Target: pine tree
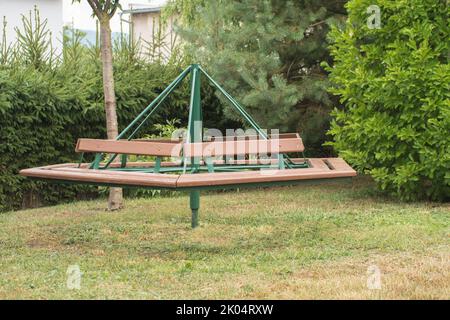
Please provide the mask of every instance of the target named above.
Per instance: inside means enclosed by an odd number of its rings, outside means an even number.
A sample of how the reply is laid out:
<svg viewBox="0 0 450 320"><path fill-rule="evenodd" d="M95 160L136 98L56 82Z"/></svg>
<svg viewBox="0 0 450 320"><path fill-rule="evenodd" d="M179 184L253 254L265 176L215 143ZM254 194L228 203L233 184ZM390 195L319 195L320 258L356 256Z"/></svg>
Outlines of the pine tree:
<svg viewBox="0 0 450 320"><path fill-rule="evenodd" d="M343 1L317 0L290 1L270 0L225 0L203 2L199 0L175 0L179 8L190 9L190 12L181 12L185 15L184 24L179 30L186 42L186 50L191 55L193 60L206 66L207 70L234 96L240 101L263 128L277 128L281 131L300 131L309 147L321 148L329 120L329 109L332 104L326 90L328 83L326 73L320 66L321 62L329 60L326 38L330 23L343 20L344 16ZM194 10L188 3L197 4ZM227 114L234 114L229 109Z"/></svg>

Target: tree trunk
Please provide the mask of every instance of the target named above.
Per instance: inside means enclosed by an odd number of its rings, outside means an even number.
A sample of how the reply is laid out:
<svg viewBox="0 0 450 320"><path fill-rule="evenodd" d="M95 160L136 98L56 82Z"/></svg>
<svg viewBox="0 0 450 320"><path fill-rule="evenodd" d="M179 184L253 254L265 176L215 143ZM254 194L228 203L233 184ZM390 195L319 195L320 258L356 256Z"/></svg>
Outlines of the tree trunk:
<svg viewBox="0 0 450 320"><path fill-rule="evenodd" d="M100 30L101 52L103 75L103 83L105 107L106 116L107 138L110 139L115 139L118 135L118 126L116 108L116 102L114 86L113 67L113 60L112 47L110 23L109 17L100 19ZM117 210L121 208L123 204L122 188L110 188L108 203L108 210Z"/></svg>

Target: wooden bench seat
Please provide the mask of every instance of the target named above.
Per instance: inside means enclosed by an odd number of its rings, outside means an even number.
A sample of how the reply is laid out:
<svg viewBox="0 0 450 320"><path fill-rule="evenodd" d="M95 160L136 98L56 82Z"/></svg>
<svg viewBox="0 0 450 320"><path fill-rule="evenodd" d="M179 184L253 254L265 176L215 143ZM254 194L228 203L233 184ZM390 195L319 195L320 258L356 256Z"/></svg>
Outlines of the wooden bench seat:
<svg viewBox="0 0 450 320"><path fill-rule="evenodd" d="M262 155L266 156L274 154L296 152L303 152L304 148L302 140L298 134L293 133L291 134L283 134L274 139L267 140L252 136L235 137L230 140L220 141L215 140L207 142L193 143L186 143L183 145L181 141L176 141L159 139L145 140L141 139L137 140L112 140L90 139L79 139L75 148L76 152L109 153L114 154L141 155L167 157L180 157L182 149L186 157L202 157L200 158L223 156L248 155Z"/></svg>
<svg viewBox="0 0 450 320"><path fill-rule="evenodd" d="M177 188L215 186L236 185L258 183L264 183L288 181L321 179L357 176L356 172L343 160L339 158L330 158L328 159L309 159L310 164L310 168L279 170L270 169L250 171L231 172L221 173L209 173L187 174L181 175L177 182ZM337 169L332 169L333 165Z"/></svg>
<svg viewBox="0 0 450 320"><path fill-rule="evenodd" d="M21 170L20 175L35 178L77 182L108 185L115 186L135 186L148 187L156 189L161 188L182 189L215 187L235 185L236 186L255 183L270 183L333 178L346 177L351 177L357 174L345 161L339 158L330 158L328 159L308 159L311 168L282 170L274 169L220 173L175 174L166 174L124 171L104 170L88 169L85 167L78 168L77 164L69 163Z"/></svg>
<svg viewBox="0 0 450 320"><path fill-rule="evenodd" d="M164 167L181 167L181 160L173 161L164 161L160 159L155 162L129 162L125 169L121 163L111 163L108 169L94 169L88 164L62 164L22 170L20 175L36 178L116 186L139 186L143 187L181 189L217 187L234 185L274 183L279 182L333 178L355 176L356 172L343 160L339 158L319 159L307 159L309 167L288 169L276 168L280 159L275 158L267 159L242 159L234 160L231 164L223 159L206 159L209 157L243 155L264 155L295 152L302 152L304 149L302 141L298 134L283 134L277 139L267 140L256 137L237 137L224 141L213 140L208 142L196 143L184 143L180 141L164 140L160 139L152 140L115 140L79 139L76 148L76 152L86 152L143 155L162 157L179 157L183 152L186 157L203 158L198 164L208 166L208 173L200 173L172 174L167 172L173 171L180 172L182 169L168 170L163 174L157 172ZM272 166L259 170L233 171L215 173L209 169L211 165L225 166L230 165L230 169L235 165L246 165L259 164L263 162ZM304 158L289 160L294 163L304 163Z"/></svg>

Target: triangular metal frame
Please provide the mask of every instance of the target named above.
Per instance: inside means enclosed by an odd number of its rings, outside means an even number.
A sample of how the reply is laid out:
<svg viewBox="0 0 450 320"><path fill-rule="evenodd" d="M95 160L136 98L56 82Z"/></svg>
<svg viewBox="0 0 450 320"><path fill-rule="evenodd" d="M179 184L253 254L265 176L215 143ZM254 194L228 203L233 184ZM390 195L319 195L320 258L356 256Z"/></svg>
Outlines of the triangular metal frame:
<svg viewBox="0 0 450 320"><path fill-rule="evenodd" d="M227 92L198 64L192 64L187 68L157 97L120 133L116 139L121 139L143 118L144 118L139 125L126 139L131 140L142 126L159 107L171 93L175 90L188 74L191 74L191 88L190 107L189 114L195 118L195 113L199 111L197 109L200 102L199 92L200 94L200 75L203 74L216 89L220 91L223 95L231 104L257 132L263 138L267 139L267 135L256 122L240 104ZM191 117L190 121L194 119ZM201 107L200 109L200 115L201 113Z"/></svg>
<svg viewBox="0 0 450 320"><path fill-rule="evenodd" d="M136 117L116 138L116 140L125 139L132 140L143 126L158 109L172 92L176 89L187 76L191 74L191 92L189 110L188 132L187 142L201 142L203 127L194 124L202 119L202 114L200 90L201 86L201 75L205 76L209 81L230 103L234 108L256 131L261 138L268 139L268 135L261 128L245 109L242 105L241 105L224 89L198 64L192 64L181 73L177 77L168 87L164 90ZM286 156L280 153L279 158L280 162L284 163L287 167L291 167L291 160ZM116 158L118 154L113 154L104 167L108 167ZM101 155L98 155L95 161L100 162Z"/></svg>

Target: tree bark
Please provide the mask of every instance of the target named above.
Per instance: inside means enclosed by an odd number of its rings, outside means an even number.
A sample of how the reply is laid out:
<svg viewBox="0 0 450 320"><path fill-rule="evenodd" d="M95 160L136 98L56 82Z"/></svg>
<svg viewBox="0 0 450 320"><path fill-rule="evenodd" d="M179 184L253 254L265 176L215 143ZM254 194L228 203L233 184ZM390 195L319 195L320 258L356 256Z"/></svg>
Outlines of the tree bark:
<svg viewBox="0 0 450 320"><path fill-rule="evenodd" d="M113 66L113 60L112 45L110 24L110 20L109 16L105 14L105 17L99 18L100 26L101 58L102 62L103 84L106 117L107 137L109 139L115 139L118 135L118 126L116 108L116 101L114 85ZM123 205L123 196L121 188L110 188L108 203L108 210L119 210Z"/></svg>

